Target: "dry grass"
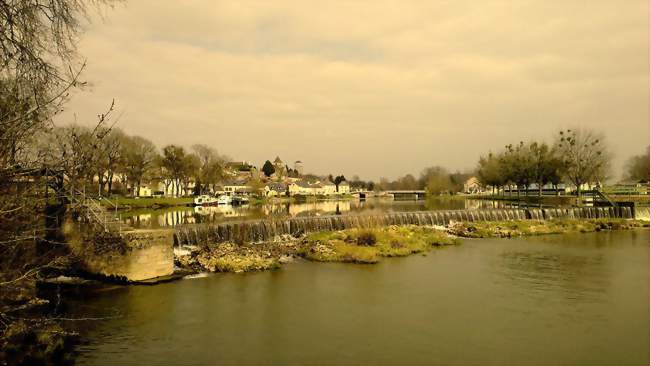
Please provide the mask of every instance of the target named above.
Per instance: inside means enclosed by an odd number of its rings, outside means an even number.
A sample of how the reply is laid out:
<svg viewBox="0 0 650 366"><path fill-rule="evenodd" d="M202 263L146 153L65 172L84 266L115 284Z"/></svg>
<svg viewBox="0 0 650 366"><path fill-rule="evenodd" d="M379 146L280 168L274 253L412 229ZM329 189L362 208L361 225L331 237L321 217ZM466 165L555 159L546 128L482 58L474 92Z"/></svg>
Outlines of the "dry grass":
<svg viewBox="0 0 650 366"><path fill-rule="evenodd" d="M457 244L458 241L442 231L424 227L408 226L396 227L378 228L370 230L360 230L356 229L343 231L317 233L308 235L302 255L306 258L315 261L361 263L377 263L381 257L392 257L405 256L430 250L434 247Z"/></svg>

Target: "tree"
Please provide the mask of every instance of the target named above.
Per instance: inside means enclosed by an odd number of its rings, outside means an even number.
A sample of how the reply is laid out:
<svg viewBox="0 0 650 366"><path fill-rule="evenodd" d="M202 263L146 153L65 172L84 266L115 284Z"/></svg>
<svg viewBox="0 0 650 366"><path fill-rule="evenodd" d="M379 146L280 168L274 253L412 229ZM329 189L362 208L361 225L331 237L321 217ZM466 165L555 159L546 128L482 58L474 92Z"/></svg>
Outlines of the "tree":
<svg viewBox="0 0 650 366"><path fill-rule="evenodd" d="M420 176L419 183L421 187L426 189L427 193L433 195L438 195L451 192L453 188L453 185L451 181L449 172L445 168L438 166L433 166L423 170Z"/></svg>
<svg viewBox="0 0 650 366"><path fill-rule="evenodd" d="M592 183L604 179L607 171L610 158L603 140L602 135L592 130L580 129L569 129L565 131L560 131L555 146L559 155L562 160L562 167L565 175L576 187L576 192L579 199L581 198L581 193L582 185Z"/></svg>
<svg viewBox="0 0 650 366"><path fill-rule="evenodd" d="M336 191L339 192L339 185L345 181L346 181L346 179L343 174L335 177L333 183L334 183L336 187Z"/></svg>
<svg viewBox="0 0 650 366"><path fill-rule="evenodd" d="M65 128L54 128L52 118L61 111L71 90L84 85L78 78L86 63L77 62L76 47L78 36L83 29L82 21L92 3L101 4L110 1L48 0L0 0L0 243L0 302L4 306L0 309L1 339L11 329L30 329L38 348L46 348L39 340L45 331L38 329L41 324L36 318L22 320L14 311L32 312L35 293L35 279L46 273L62 269L64 247L54 242L53 230L43 230L43 223L49 221L50 215L45 216L45 206L52 202L41 195L43 185L38 184L41 173L55 171L57 176L57 197L61 202L74 197L77 191L89 184L97 170L99 144L106 134L104 122L108 113L101 115L95 128L91 129L72 125ZM63 332L48 332L46 337L54 343L62 342ZM48 364L56 362L32 354L27 358L38 364ZM27 183L20 191L15 189L17 179ZM3 343L0 359L6 361ZM24 322L17 327L13 327L13 322Z"/></svg>
<svg viewBox="0 0 650 366"><path fill-rule="evenodd" d="M559 181L559 160L556 155L546 143L540 143L534 142L529 144L530 164L530 174L532 182L536 183L538 190L538 196L542 197L542 190L544 185L550 183ZM555 185L557 188L557 182Z"/></svg>
<svg viewBox="0 0 650 366"><path fill-rule="evenodd" d="M180 195L181 182L182 182L185 172L185 162L186 164L185 156L186 154L184 148L176 145L167 145L163 150L162 158L160 162L164 170L166 177L171 180L172 185L173 195L177 196Z"/></svg>
<svg viewBox="0 0 650 366"><path fill-rule="evenodd" d="M275 168L273 164L268 160L263 164L262 170L265 175L265 176L269 177L275 173Z"/></svg>
<svg viewBox="0 0 650 366"><path fill-rule="evenodd" d="M488 155L479 159L477 174L480 182L485 186L492 186L493 194L506 184L506 179L504 170L502 164L502 160L499 156L489 153Z"/></svg>
<svg viewBox="0 0 650 366"><path fill-rule="evenodd" d="M223 178L223 171L224 159L220 156L216 150L205 145L198 144L192 146L192 148L199 159L199 172L196 183L196 189L198 194L204 194L206 187L210 187L214 192L215 185Z"/></svg>
<svg viewBox="0 0 650 366"><path fill-rule="evenodd" d="M524 189L525 195L528 195L528 188L532 182L533 179L532 174L532 161L530 153L522 140L518 145L510 145L506 146L507 152L509 155L511 167L510 172L512 181L517 185L517 193L519 197L522 186Z"/></svg>
<svg viewBox="0 0 650 366"><path fill-rule="evenodd" d="M194 194L200 194L201 190L200 179L200 174L201 162L199 157L196 154L192 153L184 156L182 163L182 186L184 190L184 196L189 194L188 190L192 180L194 180L195 184L194 189Z"/></svg>
<svg viewBox="0 0 650 366"><path fill-rule="evenodd" d="M129 184L135 195L139 195L141 185L143 179L153 168L158 156L157 148L151 141L139 136L133 136L129 137L125 137L122 146L121 157L122 155L121 168L122 172L126 177ZM110 185L111 180L108 181Z"/></svg>
<svg viewBox="0 0 650 366"><path fill-rule="evenodd" d="M627 164L627 178L635 181L642 182L650 182L650 146L647 146L645 155L640 155L630 158Z"/></svg>
<svg viewBox="0 0 650 366"><path fill-rule="evenodd" d="M43 129L66 101L69 91L84 84L78 80L85 64L76 60L76 44L80 33L83 29L82 19L88 12L89 2L74 0L50 0L46 2L35 0L22 0L20 1L0 1L0 168L16 165L18 155L25 145L38 131ZM96 4L110 3L110 0L96 0Z"/></svg>
<svg viewBox="0 0 650 366"><path fill-rule="evenodd" d="M104 186L108 185L108 194L111 195L113 178L121 162L123 149L121 147L126 137L121 130L113 128L102 128L101 134L103 132L106 136L99 141L98 144L97 174L98 182L98 195L101 196L104 190Z"/></svg>

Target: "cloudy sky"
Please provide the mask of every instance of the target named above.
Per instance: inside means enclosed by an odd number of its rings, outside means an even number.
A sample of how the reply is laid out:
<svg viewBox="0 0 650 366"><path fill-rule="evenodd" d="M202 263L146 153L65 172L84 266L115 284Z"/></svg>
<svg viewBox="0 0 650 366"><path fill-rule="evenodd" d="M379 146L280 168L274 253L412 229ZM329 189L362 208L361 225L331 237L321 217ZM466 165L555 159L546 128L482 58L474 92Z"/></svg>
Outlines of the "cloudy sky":
<svg viewBox="0 0 650 366"><path fill-rule="evenodd" d="M131 0L103 12L89 25L78 49L88 61L85 77L93 87L75 94L60 122L70 121L74 112L79 121L90 121L115 98L121 118L118 125L128 133L145 136L159 145L205 143L235 158L259 164L278 155L286 161L303 160L307 171L319 173L342 173L372 179L420 172L425 166L436 165L462 170L474 167L479 154L511 142L533 138L550 139L558 129L574 126L590 127L605 132L619 168L630 155L643 152L650 141L650 3L646 0L473 0L367 0L331 1L281 0L187 1Z"/></svg>

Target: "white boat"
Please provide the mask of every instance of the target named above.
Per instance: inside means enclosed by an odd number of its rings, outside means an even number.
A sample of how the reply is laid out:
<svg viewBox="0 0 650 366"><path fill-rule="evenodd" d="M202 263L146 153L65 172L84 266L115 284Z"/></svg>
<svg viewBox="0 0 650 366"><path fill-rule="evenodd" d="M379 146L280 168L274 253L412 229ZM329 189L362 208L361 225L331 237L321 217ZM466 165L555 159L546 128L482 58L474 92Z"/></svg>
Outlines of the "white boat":
<svg viewBox="0 0 650 366"><path fill-rule="evenodd" d="M217 204L222 205L227 205L232 204L232 199L230 196L226 195L220 195L217 200Z"/></svg>
<svg viewBox="0 0 650 366"><path fill-rule="evenodd" d="M207 195L201 195L199 196L194 198L194 205L199 206L203 206L216 205L218 201L217 198Z"/></svg>
<svg viewBox="0 0 650 366"><path fill-rule="evenodd" d="M234 196L232 199L233 206L234 205L244 205L249 203L249 201L248 197L242 196Z"/></svg>

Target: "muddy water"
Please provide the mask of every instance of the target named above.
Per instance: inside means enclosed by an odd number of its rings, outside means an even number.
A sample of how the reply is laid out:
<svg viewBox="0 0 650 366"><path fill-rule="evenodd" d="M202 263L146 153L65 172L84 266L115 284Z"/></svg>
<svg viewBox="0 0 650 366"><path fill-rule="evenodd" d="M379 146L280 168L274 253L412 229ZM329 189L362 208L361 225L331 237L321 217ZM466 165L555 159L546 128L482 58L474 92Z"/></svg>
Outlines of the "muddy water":
<svg viewBox="0 0 650 366"><path fill-rule="evenodd" d="M277 271L238 275L215 275L154 286L132 286L90 293L66 301L71 310L66 316L115 317L107 320L78 323L87 343L80 348L78 362L83 365L285 365L289 364L330 365L649 365L650 358L650 231L617 232L550 236L521 239L488 239L464 240L462 245L433 251L429 255L386 260L376 265L323 264L304 262L287 265Z"/></svg>

